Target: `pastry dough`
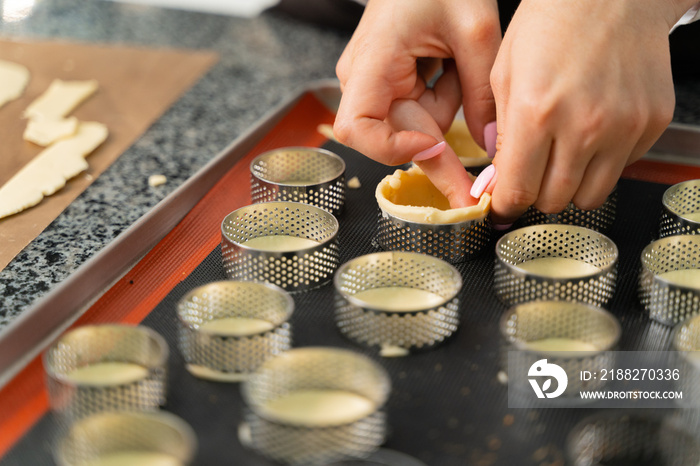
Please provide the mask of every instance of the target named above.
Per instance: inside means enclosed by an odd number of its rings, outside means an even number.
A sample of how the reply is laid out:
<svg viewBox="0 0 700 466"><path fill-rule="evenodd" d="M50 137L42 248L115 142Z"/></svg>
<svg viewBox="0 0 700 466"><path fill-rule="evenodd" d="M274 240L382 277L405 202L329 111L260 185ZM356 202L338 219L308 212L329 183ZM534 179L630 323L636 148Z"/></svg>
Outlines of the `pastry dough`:
<svg viewBox="0 0 700 466"><path fill-rule="evenodd" d="M40 118L30 119L28 123L23 136L25 140L29 141L41 146L47 146L55 142L60 139L74 135L77 131L79 124L77 118L73 117L67 118Z"/></svg>
<svg viewBox="0 0 700 466"><path fill-rule="evenodd" d="M361 183L358 177L354 175L347 183L347 187L351 189L358 189L361 187Z"/></svg>
<svg viewBox="0 0 700 466"><path fill-rule="evenodd" d="M364 290L354 294L353 298L366 304L366 307L378 310L391 311L419 311L434 308L445 303L446 300L441 296L432 292L420 289L397 286L395 287L381 287Z"/></svg>
<svg viewBox="0 0 700 466"><path fill-rule="evenodd" d="M517 267L530 273L551 278L566 278L566 279L586 277L600 272L600 268L581 260L577 260L572 258L558 257L544 257L531 260L518 264Z"/></svg>
<svg viewBox="0 0 700 466"><path fill-rule="evenodd" d="M380 349L379 354L381 357L392 358L404 357L409 355L410 351L406 348L394 345L382 345Z"/></svg>
<svg viewBox="0 0 700 466"><path fill-rule="evenodd" d="M432 183L419 167L414 166L406 170L396 170L393 174L386 177L379 183L375 193L379 206L385 214L389 214L403 220L417 223L440 224L451 224L484 219L489 212L491 197L487 192L483 194L476 205L452 210L447 199Z"/></svg>
<svg viewBox="0 0 700 466"><path fill-rule="evenodd" d="M270 235L253 238L242 243L245 246L254 249L266 251L296 251L310 248L319 245L320 243L310 239L288 235Z"/></svg>
<svg viewBox="0 0 700 466"><path fill-rule="evenodd" d="M376 410L373 402L367 398L349 391L326 389L310 389L294 391L268 402L262 406L262 410L267 418L284 423L312 426L326 426L347 424L362 419Z"/></svg>
<svg viewBox="0 0 700 466"><path fill-rule="evenodd" d="M73 383L77 384L95 386L102 386L125 385L144 379L148 376L148 369L138 364L121 362L102 362L80 367L66 374L65 378Z"/></svg>
<svg viewBox="0 0 700 466"><path fill-rule="evenodd" d="M660 273L659 278L663 279L675 285L692 288L700 289L700 269L683 269L666 272L661 274Z"/></svg>
<svg viewBox="0 0 700 466"><path fill-rule="evenodd" d="M195 377L207 380L222 382L239 382L247 380L250 374L242 372L223 372L205 366L193 364L186 364L186 368L189 373Z"/></svg>
<svg viewBox="0 0 700 466"><path fill-rule="evenodd" d="M444 136L446 141L458 156L463 166L468 167L474 167L488 165L491 161L487 154L474 140L470 133L465 121L461 119L455 119L447 133Z"/></svg>
<svg viewBox="0 0 700 466"><path fill-rule="evenodd" d="M32 119L39 118L51 118L58 119L66 116L76 107L95 92L99 86L97 80L77 81L64 81L56 79L50 85L48 89L28 106L24 113L24 117Z"/></svg>
<svg viewBox="0 0 700 466"><path fill-rule="evenodd" d="M157 187L162 185L166 183L167 181L167 177L161 174L155 174L157 175L153 175L149 176L148 181L149 186L153 187Z"/></svg>
<svg viewBox="0 0 700 466"><path fill-rule="evenodd" d="M525 347L530 350L545 352L560 352L564 351L569 352L588 352L597 351L596 345L580 340L568 338L561 338L553 337L539 340L531 341L526 342Z"/></svg>
<svg viewBox="0 0 700 466"><path fill-rule="evenodd" d="M263 333L273 329L274 325L266 320L253 318L237 317L215 319L203 323L198 329L203 333L228 336L249 336Z"/></svg>
<svg viewBox="0 0 700 466"><path fill-rule="evenodd" d="M8 61L0 60L0 107L9 102L21 96L29 82L30 76L29 70L24 66Z"/></svg>
<svg viewBox="0 0 700 466"><path fill-rule="evenodd" d="M317 131L322 135L328 139L333 141L338 142L333 132L333 126L329 124L321 124L317 126Z"/></svg>
<svg viewBox="0 0 700 466"><path fill-rule="evenodd" d="M700 212L693 212L691 213L681 214L681 217L686 218L684 219L690 220L696 222L700 222Z"/></svg>
<svg viewBox="0 0 700 466"><path fill-rule="evenodd" d="M92 122L80 123L77 133L72 137L58 141L41 152L0 188L0 218L11 215L38 204L44 197L52 194L63 187L68 180L89 167L84 158L102 143L106 139L108 132L106 126L100 123Z"/></svg>
<svg viewBox="0 0 700 466"><path fill-rule="evenodd" d="M84 466L183 466L183 463L176 458L166 453L143 451L114 452L81 464Z"/></svg>

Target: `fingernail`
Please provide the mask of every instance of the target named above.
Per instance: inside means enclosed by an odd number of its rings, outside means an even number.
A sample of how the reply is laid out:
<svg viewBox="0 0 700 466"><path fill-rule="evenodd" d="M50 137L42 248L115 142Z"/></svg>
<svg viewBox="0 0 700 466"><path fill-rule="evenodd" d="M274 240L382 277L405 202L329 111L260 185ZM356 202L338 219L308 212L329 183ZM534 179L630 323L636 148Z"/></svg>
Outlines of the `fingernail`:
<svg viewBox="0 0 700 466"><path fill-rule="evenodd" d="M415 162L420 161L424 161L430 159L439 155L444 151L446 147L446 141L441 141L435 145L425 150L420 152L413 157L411 160Z"/></svg>
<svg viewBox="0 0 700 466"><path fill-rule="evenodd" d="M497 126L496 121L492 121L484 126L484 139L487 153L488 157L493 158L496 152L497 130Z"/></svg>
<svg viewBox="0 0 700 466"><path fill-rule="evenodd" d="M496 231L497 230L501 231L509 229L513 224L511 223L507 224L494 224L493 227Z"/></svg>
<svg viewBox="0 0 700 466"><path fill-rule="evenodd" d="M489 165L481 172L474 182L472 186L470 191L470 195L475 198L480 198L496 173L494 165Z"/></svg>

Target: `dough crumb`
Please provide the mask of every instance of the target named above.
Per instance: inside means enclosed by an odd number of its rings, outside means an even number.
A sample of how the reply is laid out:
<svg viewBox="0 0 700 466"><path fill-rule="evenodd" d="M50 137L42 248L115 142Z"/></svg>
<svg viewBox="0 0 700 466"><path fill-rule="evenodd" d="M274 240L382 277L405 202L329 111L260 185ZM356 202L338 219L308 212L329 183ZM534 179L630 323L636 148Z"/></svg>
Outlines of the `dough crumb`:
<svg viewBox="0 0 700 466"><path fill-rule="evenodd" d="M493 451L496 451L500 449L502 445L502 441L497 437L495 436L491 436L488 441L488 448Z"/></svg>
<svg viewBox="0 0 700 466"><path fill-rule="evenodd" d="M338 142L334 135L332 125L328 124L321 124L317 126L317 131L322 135L328 139L333 141Z"/></svg>
<svg viewBox="0 0 700 466"><path fill-rule="evenodd" d="M247 447L251 447L253 443L252 438L252 434L251 429L248 423L242 422L238 427L238 437L239 441L243 446Z"/></svg>
<svg viewBox="0 0 700 466"><path fill-rule="evenodd" d="M507 385L508 383L508 375L503 371L499 371L497 375L497 378L500 383L504 385Z"/></svg>
<svg viewBox="0 0 700 466"><path fill-rule="evenodd" d="M160 186L166 183L167 181L167 177L161 174L155 174L157 175L153 175L149 176L148 181L149 186L154 187Z"/></svg>
<svg viewBox="0 0 700 466"><path fill-rule="evenodd" d="M358 189L361 187L361 183L358 177L356 176L355 176L348 180L347 184L348 188L353 189Z"/></svg>
<svg viewBox="0 0 700 466"><path fill-rule="evenodd" d="M379 353L381 357L403 357L408 355L409 353L408 349L399 346L389 345L383 345Z"/></svg>

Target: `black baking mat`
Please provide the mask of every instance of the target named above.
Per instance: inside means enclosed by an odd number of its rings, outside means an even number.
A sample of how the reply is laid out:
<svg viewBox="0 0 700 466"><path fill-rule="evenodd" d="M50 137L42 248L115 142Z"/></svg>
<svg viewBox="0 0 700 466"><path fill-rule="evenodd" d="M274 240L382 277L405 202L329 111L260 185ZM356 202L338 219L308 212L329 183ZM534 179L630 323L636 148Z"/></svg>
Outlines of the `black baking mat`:
<svg viewBox="0 0 700 466"><path fill-rule="evenodd" d="M591 414L591 409L507 409L507 387L498 381L499 318L505 309L492 292L494 246L492 242L479 257L456 266L465 280L459 299L462 315L460 328L447 342L431 350L396 359L382 359L373 351L360 347L345 339L335 327L333 316L333 286L329 284L317 290L294 295L296 310L291 320L294 346L333 346L353 349L370 356L387 369L392 378L392 390L387 407L390 432L385 447L411 455L432 466L471 465L518 465L563 464L565 439L572 426L585 415ZM195 465L272 465L269 461L241 446L236 435L243 408L238 384L215 383L194 378L186 370L176 344L177 330L175 307L178 300L192 288L212 281L225 279L218 247L155 308L143 323L161 333L170 345L168 410L184 418L197 431L199 444ZM620 250L619 275L616 292L608 307L622 322L623 332L620 349L666 349L670 328L649 323L636 297L639 256L645 245L655 239L663 192L668 186L622 179L619 184L618 215L608 234ZM362 184L361 189L347 189L345 211L340 219L341 262L377 250L371 243L376 231L377 210L374 191L379 181L394 170L372 161L343 146L330 142L324 147L341 155L347 163L347 179L357 176ZM51 415L46 415L9 452L0 465L51 465Z"/></svg>

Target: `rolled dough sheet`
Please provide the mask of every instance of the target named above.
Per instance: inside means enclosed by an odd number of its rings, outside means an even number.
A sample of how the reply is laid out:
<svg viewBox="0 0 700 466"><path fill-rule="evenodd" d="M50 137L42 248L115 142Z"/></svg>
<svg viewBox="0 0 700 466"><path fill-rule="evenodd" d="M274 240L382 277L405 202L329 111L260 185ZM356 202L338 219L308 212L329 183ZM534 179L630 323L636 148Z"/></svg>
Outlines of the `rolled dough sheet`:
<svg viewBox="0 0 700 466"><path fill-rule="evenodd" d="M216 319L205 322L200 327L200 332L217 335L230 336L247 336L261 334L274 329L274 325L272 323L262 319L239 317L230 317L228 318Z"/></svg>
<svg viewBox="0 0 700 466"><path fill-rule="evenodd" d="M597 351L598 348L593 344L577 339L552 337L533 341L526 342L526 347L532 350L544 352L590 352Z"/></svg>
<svg viewBox="0 0 700 466"><path fill-rule="evenodd" d="M691 213L681 214L682 217L689 220L696 222L700 222L700 212L693 212Z"/></svg>
<svg viewBox="0 0 700 466"><path fill-rule="evenodd" d="M328 389L309 389L294 391L266 403L262 408L266 416L279 422L311 426L319 426L340 425L354 422L371 414L376 408L373 402L362 396L349 391Z"/></svg>
<svg viewBox="0 0 700 466"><path fill-rule="evenodd" d="M430 309L444 304L445 300L443 297L435 293L425 290L407 287L395 286L397 287L383 287L373 288L361 291L353 295L354 298L365 303L369 308L391 311L414 311Z"/></svg>
<svg viewBox="0 0 700 466"><path fill-rule="evenodd" d="M547 277L554 278L581 278L599 273L601 269L591 264L576 259L561 257L544 257L531 260L518 264L517 267L528 272Z"/></svg>
<svg viewBox="0 0 700 466"><path fill-rule="evenodd" d="M307 238L285 235L270 235L268 236L263 236L250 239L241 244L245 246L254 249L266 251L294 251L306 249L317 246L321 243Z"/></svg>
<svg viewBox="0 0 700 466"><path fill-rule="evenodd" d="M112 453L102 456L95 460L90 461L84 464L84 466L181 466L184 464L174 457L168 454L158 452L138 451L131 452L118 452Z"/></svg>
<svg viewBox="0 0 700 466"><path fill-rule="evenodd" d="M66 374L66 379L76 384L94 386L104 386L125 385L147 378L149 373L148 369L140 365L132 363L116 362L101 362L78 368Z"/></svg>
<svg viewBox="0 0 700 466"><path fill-rule="evenodd" d="M0 107L9 102L21 96L29 82L30 76L29 70L24 66L4 60L0 60Z"/></svg>
<svg viewBox="0 0 700 466"><path fill-rule="evenodd" d="M63 81L56 78L44 93L31 103L24 112L24 117L32 119L39 118L61 118L66 116L75 108L97 90L98 84L97 80L75 81Z"/></svg>
<svg viewBox="0 0 700 466"><path fill-rule="evenodd" d="M700 289L700 269L681 269L663 273L659 275L659 277L675 285L693 288Z"/></svg>
<svg viewBox="0 0 700 466"><path fill-rule="evenodd" d="M84 158L106 140L108 134L107 127L101 123L91 122L80 123L77 133L72 137L59 141L42 151L5 184L0 189L0 218L6 217L22 211L39 203L44 197L52 194L63 187L67 181L89 167Z"/></svg>

